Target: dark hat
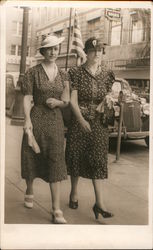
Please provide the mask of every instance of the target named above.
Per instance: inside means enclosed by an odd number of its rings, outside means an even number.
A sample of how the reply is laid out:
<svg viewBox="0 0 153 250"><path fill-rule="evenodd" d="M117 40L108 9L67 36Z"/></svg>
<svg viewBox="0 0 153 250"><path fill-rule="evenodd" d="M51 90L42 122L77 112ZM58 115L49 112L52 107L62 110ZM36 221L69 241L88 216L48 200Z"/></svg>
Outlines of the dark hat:
<svg viewBox="0 0 153 250"><path fill-rule="evenodd" d="M88 39L85 43L85 46L84 50L86 54L88 51L89 50L102 50L103 48L103 52L106 45L105 43L101 43L100 40L94 37L92 37Z"/></svg>

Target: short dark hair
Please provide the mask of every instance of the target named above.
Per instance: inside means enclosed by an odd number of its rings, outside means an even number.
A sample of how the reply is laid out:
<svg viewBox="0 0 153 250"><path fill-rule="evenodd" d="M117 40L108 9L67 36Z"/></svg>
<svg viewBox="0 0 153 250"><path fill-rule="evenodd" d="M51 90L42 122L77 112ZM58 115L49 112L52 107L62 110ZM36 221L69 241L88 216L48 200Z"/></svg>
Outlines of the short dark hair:
<svg viewBox="0 0 153 250"><path fill-rule="evenodd" d="M40 48L39 50L40 54L44 56L44 51L48 48Z"/></svg>

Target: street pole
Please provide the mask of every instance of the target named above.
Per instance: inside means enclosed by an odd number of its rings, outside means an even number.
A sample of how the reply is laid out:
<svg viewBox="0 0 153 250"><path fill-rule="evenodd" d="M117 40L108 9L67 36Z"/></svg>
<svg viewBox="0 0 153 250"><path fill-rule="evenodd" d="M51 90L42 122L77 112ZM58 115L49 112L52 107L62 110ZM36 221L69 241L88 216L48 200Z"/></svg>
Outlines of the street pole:
<svg viewBox="0 0 153 250"><path fill-rule="evenodd" d="M16 91L15 98L15 104L14 104L12 117L11 124L14 125L22 125L24 120L23 101L23 96L21 92L21 85L23 81L24 73L25 75L26 65L27 48L28 30L29 12L29 7L23 7L23 18L22 35L21 54L20 68L20 72L19 77L15 91Z"/></svg>
<svg viewBox="0 0 153 250"><path fill-rule="evenodd" d="M117 144L116 157L116 161L118 161L120 156L121 139L122 128L123 120L123 112L124 106L123 97L123 93L124 92L120 91L119 98L120 111L120 115L118 129L118 133Z"/></svg>
<svg viewBox="0 0 153 250"><path fill-rule="evenodd" d="M69 24L69 30L68 37L67 50L66 63L66 67L65 65L66 72L68 67L69 52L70 45L71 31L71 24L72 12L72 8L70 8Z"/></svg>

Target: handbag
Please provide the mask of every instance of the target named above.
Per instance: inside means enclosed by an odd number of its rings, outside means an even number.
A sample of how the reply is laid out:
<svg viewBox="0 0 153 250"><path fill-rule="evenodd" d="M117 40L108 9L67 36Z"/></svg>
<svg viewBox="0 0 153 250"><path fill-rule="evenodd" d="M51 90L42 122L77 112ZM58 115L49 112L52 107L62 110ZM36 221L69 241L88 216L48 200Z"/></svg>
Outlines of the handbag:
<svg viewBox="0 0 153 250"><path fill-rule="evenodd" d="M100 120L102 125L105 127L112 126L114 126L115 114L114 108L110 108L107 106L105 107L104 108L104 112L102 113L101 114Z"/></svg>
<svg viewBox="0 0 153 250"><path fill-rule="evenodd" d="M114 125L115 115L115 110L114 110L112 101L110 96L108 94L103 101L99 104L96 110L96 111L100 113L100 118L101 124L105 127L112 126Z"/></svg>

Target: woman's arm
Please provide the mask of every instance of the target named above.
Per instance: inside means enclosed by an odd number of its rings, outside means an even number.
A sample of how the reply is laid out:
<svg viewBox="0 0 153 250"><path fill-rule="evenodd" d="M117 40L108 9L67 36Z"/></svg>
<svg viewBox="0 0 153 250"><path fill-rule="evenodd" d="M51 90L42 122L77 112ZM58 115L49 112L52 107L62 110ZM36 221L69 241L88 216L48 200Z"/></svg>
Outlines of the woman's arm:
<svg viewBox="0 0 153 250"><path fill-rule="evenodd" d="M63 92L61 96L61 100L59 100L55 98L48 98L46 102L46 103L48 106L48 107L52 109L56 107L64 108L65 107L69 104L70 98L70 93L69 82L67 81L63 82L65 83L65 86Z"/></svg>
<svg viewBox="0 0 153 250"><path fill-rule="evenodd" d="M86 132L91 132L90 124L85 120L81 113L80 109L78 105L78 94L77 90L73 90L71 94L71 96L70 103L73 111L78 121L82 127Z"/></svg>
<svg viewBox="0 0 153 250"><path fill-rule="evenodd" d="M25 117L25 120L24 129L30 129L32 130L33 128L30 116L30 112L33 105L32 106L33 96L31 95L26 95L24 96L23 105Z"/></svg>
<svg viewBox="0 0 153 250"><path fill-rule="evenodd" d="M70 90L69 81L64 81L64 88L63 92L61 96L61 100L62 100L65 106L67 106L69 104L70 100Z"/></svg>

